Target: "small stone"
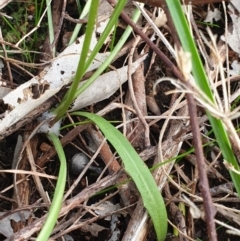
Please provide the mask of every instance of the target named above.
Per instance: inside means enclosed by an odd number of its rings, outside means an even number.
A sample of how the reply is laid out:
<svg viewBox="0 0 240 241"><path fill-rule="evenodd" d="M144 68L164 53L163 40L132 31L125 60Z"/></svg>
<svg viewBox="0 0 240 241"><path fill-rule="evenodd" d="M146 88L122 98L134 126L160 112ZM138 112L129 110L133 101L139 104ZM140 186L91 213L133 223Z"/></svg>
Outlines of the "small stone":
<svg viewBox="0 0 240 241"><path fill-rule="evenodd" d="M77 153L72 157L71 166L72 171L75 175L79 175L83 170L86 166L90 160L90 158L86 155L83 153ZM96 173L96 174L100 174L102 170L102 168L90 166L88 169L89 170Z"/></svg>
<svg viewBox="0 0 240 241"><path fill-rule="evenodd" d="M90 159L89 158L88 156L83 153L79 153L75 154L72 158L71 165L72 172L77 175L79 175L83 170L88 163Z"/></svg>

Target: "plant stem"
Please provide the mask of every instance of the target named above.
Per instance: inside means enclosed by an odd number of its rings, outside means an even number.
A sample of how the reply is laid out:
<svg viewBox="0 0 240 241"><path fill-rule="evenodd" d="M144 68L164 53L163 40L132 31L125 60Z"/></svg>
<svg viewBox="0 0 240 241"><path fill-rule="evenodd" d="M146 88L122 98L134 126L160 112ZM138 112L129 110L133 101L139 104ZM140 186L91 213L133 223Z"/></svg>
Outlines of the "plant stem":
<svg viewBox="0 0 240 241"><path fill-rule="evenodd" d="M189 112L190 118L191 127L192 131L196 157L199 176L199 188L201 192L204 206L206 223L207 224L208 236L210 241L217 241L216 227L215 226L214 217L216 213L216 209L213 205L208 181L207 177L207 173L205 168L205 164L203 151L200 130L197 117L197 111L196 104L194 98L192 94L186 94Z"/></svg>

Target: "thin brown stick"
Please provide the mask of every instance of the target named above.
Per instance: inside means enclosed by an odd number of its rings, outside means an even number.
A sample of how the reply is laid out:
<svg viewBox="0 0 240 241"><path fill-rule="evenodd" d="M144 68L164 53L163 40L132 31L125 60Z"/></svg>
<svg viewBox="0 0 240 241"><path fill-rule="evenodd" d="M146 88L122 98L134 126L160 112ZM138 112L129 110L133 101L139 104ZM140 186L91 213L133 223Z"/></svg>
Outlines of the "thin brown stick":
<svg viewBox="0 0 240 241"><path fill-rule="evenodd" d="M172 220L175 225L176 225L179 232L179 240L185 241L189 240L189 237L187 237L186 222L184 216L183 218L183 213L182 213L174 202L175 201L170 201L168 207L169 211L171 214L173 220ZM171 191L170 193L169 183L167 183L164 188L164 192L167 199L172 200L173 197L172 196Z"/></svg>
<svg viewBox="0 0 240 241"><path fill-rule="evenodd" d="M199 5L203 4L218 3L223 1L221 0L182 0L182 3L185 4ZM137 2L141 2L146 4L149 5L157 7L161 7L166 4L165 1L166 0L136 0ZM224 0L227 2L230 0Z"/></svg>
<svg viewBox="0 0 240 241"><path fill-rule="evenodd" d="M74 23L79 24L87 23L87 20L85 19L77 19L73 18L70 16L68 15L70 14L64 13L64 19L65 19Z"/></svg>
<svg viewBox="0 0 240 241"><path fill-rule="evenodd" d="M146 34L144 34L141 30L128 16L124 11L123 13L122 11L121 16L127 24L131 26L136 34L138 34L149 46L163 61L173 72L176 77L182 81L184 81L185 83L183 76L179 70L169 59L152 41L148 38ZM114 0L106 0L114 7L116 5Z"/></svg>
<svg viewBox="0 0 240 241"><path fill-rule="evenodd" d="M7 60L6 62L7 70L8 70L8 74L10 85L12 89L14 88L13 79L12 73L11 69L10 64ZM3 52L4 54L5 59L8 57L5 46L5 44L1 43ZM1 28L0 31L0 41L3 41L3 38Z"/></svg>
<svg viewBox="0 0 240 241"><path fill-rule="evenodd" d="M143 65L140 65L137 69L133 75L130 70L132 65L134 52L137 44L140 40L140 37L139 39L137 38L130 52L128 64L129 64L128 77L129 75L128 82L129 92L130 94L132 103L141 122L139 123L133 123L133 125L136 125L136 129L134 135L135 135L135 139L134 140L134 136L131 136L129 140L132 140L132 145L142 149L146 147L150 146L149 131L149 127L146 121L143 116L148 114L147 113L146 103L145 84L145 78L143 72ZM147 30L148 26L143 29ZM145 133L142 130L144 129ZM139 56L135 56L136 58Z"/></svg>
<svg viewBox="0 0 240 241"><path fill-rule="evenodd" d="M54 2L53 9L54 15L53 13L54 31L54 40L52 44L51 42L51 48L52 48L56 47L58 39L59 39L60 33L62 29L63 22L66 8L66 0L63 0L63 2L58 0ZM63 9L60 10L60 8L61 8ZM61 14L59 14L60 12L61 11Z"/></svg>
<svg viewBox="0 0 240 241"><path fill-rule="evenodd" d="M197 157L197 164L199 175L199 188L202 194L205 213L205 217L208 231L208 236L210 241L217 241L216 227L215 226L214 217L216 213L215 209L213 205L211 195L209 189L209 185L205 168L204 156L203 152L199 126L197 116L197 111L196 104L194 98L192 94L186 94L189 112L190 117L190 121L192 129L193 139L196 157Z"/></svg>

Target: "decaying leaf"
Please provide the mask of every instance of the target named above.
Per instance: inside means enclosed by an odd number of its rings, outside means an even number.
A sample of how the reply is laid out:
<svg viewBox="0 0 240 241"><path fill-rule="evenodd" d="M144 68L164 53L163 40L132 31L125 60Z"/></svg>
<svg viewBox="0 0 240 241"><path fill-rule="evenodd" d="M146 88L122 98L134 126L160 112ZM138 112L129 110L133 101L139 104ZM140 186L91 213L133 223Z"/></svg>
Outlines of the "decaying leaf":
<svg viewBox="0 0 240 241"><path fill-rule="evenodd" d="M0 9L1 9L7 5L8 3L12 1L13 0L0 0Z"/></svg>
<svg viewBox="0 0 240 241"><path fill-rule="evenodd" d="M96 214L101 215L111 214L113 212L119 209L120 209L120 205L118 204L114 205L114 204L108 201L104 201L106 202L102 203L99 205L97 207L94 211ZM105 220L111 220L111 217L106 217Z"/></svg>
<svg viewBox="0 0 240 241"><path fill-rule="evenodd" d="M0 120L0 132L2 132L23 118L29 113L33 110L38 107L48 99L57 93L62 87L71 83L77 67L83 43L84 37L85 36L81 36L75 43L70 46L63 51L57 58L53 59L51 63L37 76L36 76L27 82L21 85L2 98L2 103L8 107L6 110L6 116ZM108 52L98 54L94 61L92 63L88 70L90 71L95 69L99 67L109 54ZM93 49L97 41L96 37L94 37L91 44L90 49Z"/></svg>
<svg viewBox="0 0 240 241"><path fill-rule="evenodd" d="M240 62L239 64L237 60L234 60L231 64L231 68L233 69L229 70L229 75L234 76L240 75Z"/></svg>
<svg viewBox="0 0 240 241"><path fill-rule="evenodd" d="M238 10L239 13L240 11L240 1L238 0L231 0L231 4Z"/></svg>
<svg viewBox="0 0 240 241"><path fill-rule="evenodd" d="M125 66L121 68L113 71L111 71L98 77L98 79L85 91L75 100L70 110L71 111L75 111L92 104L108 98L119 89L119 88L123 83L127 81L128 77L128 66ZM132 72L134 72L141 63L145 57L144 55L144 57L140 59L133 63L132 68ZM85 83L81 81L80 86L84 84Z"/></svg>
<svg viewBox="0 0 240 241"><path fill-rule="evenodd" d="M86 232L90 232L93 237L98 237L99 233L100 232L104 230L106 230L106 228L95 223L91 223L93 224L89 224L89 225L87 224L82 227L81 226L81 231Z"/></svg>
<svg viewBox="0 0 240 241"><path fill-rule="evenodd" d="M204 21L204 22L208 22L213 23L213 21L217 21L221 19L221 12L216 8L214 8L214 11L208 11L207 15Z"/></svg>
<svg viewBox="0 0 240 241"><path fill-rule="evenodd" d="M0 233L6 237L10 237L14 234L11 225L11 220L15 220L13 221L17 222L21 221L21 217L19 212L15 212L17 213L14 213L1 220L0 221ZM28 211L22 211L21 214L24 215L25 219L28 219L31 213ZM0 212L0 216L4 215L6 213L4 212Z"/></svg>
<svg viewBox="0 0 240 241"><path fill-rule="evenodd" d="M234 7L230 4L228 5L229 11L230 9L229 14L232 20L231 27L229 27L229 29L227 39L225 39L222 35L222 39L227 42L230 47L234 51L239 55L240 55L240 16L236 13L235 9L240 9L239 2L238 0L236 3L235 1L235 8Z"/></svg>

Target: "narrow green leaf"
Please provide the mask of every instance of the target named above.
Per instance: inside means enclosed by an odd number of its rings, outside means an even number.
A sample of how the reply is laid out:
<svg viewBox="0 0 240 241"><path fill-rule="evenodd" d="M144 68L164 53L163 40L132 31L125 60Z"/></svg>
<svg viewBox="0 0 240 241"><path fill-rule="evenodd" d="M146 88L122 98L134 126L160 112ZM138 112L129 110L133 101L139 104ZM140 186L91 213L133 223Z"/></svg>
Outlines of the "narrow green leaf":
<svg viewBox="0 0 240 241"><path fill-rule="evenodd" d="M191 53L192 59L192 72L195 80L197 84L200 88L206 94L210 100L214 103L214 98L205 72L199 55L188 25L181 6L179 0L166 0L168 7L180 39L181 43L183 47L184 51ZM239 165L236 159L229 140L228 135L221 120L217 119L207 112L208 117L212 127L218 143L223 155L224 159L234 167L238 172L240 169ZM234 172L230 171L230 174L234 184L240 198L240 175Z"/></svg>
<svg viewBox="0 0 240 241"><path fill-rule="evenodd" d="M75 93L77 90L79 82L84 74L85 63L87 60L88 55L92 37L94 30L95 22L97 18L97 14L99 2L99 0L93 0L91 4L88 21L87 25L86 32L82 49L82 54L81 52L80 58L77 69L76 74L68 92L66 94L63 100L60 104L53 112L57 114L54 120L55 122L61 119L65 114L67 110L72 102L74 98Z"/></svg>
<svg viewBox="0 0 240 241"><path fill-rule="evenodd" d="M114 27L118 21L119 16L121 13L127 1L125 0L122 0L118 1L114 10L106 27L100 37L96 45L92 51L88 59L87 58L84 68L85 73L94 59L97 54L104 44L104 42L107 38Z"/></svg>
<svg viewBox="0 0 240 241"><path fill-rule="evenodd" d="M121 132L119 131L107 121L101 117L91 113L81 112L76 112L73 114L83 116L89 119L95 123L100 129L109 142L112 144L122 159L126 171L131 177L135 183L141 195L144 204L153 222L157 236L159 241L164 241L166 236L167 230L167 215L165 205L163 199L154 179L145 163L141 159L127 139L123 136Z"/></svg>
<svg viewBox="0 0 240 241"><path fill-rule="evenodd" d="M128 26L119 40L117 44L111 52L107 59L104 62L83 85L80 86L75 95L75 99L76 98L91 85L102 72L108 67L127 40L132 31L132 27ZM102 46L101 43L103 44L108 35L109 35L110 31L114 26L123 8L126 1L127 0L122 0L117 2L117 4L112 14L108 24L105 29L100 38L97 44L93 50L86 63L85 67L89 67L89 65L94 58L97 51L99 51ZM134 13L132 18L133 22L137 22L141 14L140 9L135 9Z"/></svg>
<svg viewBox="0 0 240 241"><path fill-rule="evenodd" d="M67 171L66 158L60 141L56 135L52 133L49 133L48 136L52 141L56 149L60 162L60 168L57 182L56 187L54 192L54 196L48 213L47 217L42 229L39 234L36 240L37 241L48 241L49 238L52 232L57 221L58 217L62 204L63 197L64 193L67 174Z"/></svg>

